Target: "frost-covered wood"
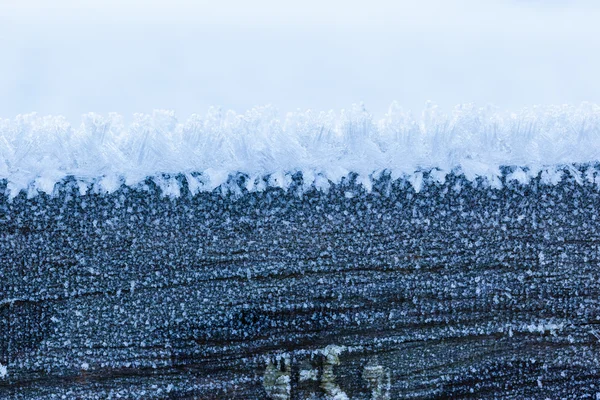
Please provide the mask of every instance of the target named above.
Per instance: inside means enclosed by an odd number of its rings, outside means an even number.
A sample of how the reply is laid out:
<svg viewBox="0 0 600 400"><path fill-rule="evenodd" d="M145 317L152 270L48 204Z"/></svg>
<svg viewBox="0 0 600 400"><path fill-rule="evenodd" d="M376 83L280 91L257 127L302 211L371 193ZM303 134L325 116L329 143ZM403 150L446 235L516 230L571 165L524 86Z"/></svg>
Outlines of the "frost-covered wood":
<svg viewBox="0 0 600 400"><path fill-rule="evenodd" d="M567 171L558 185L544 185L538 178L525 186L505 181L499 190L451 174L444 184L426 183L418 194L407 181L378 180L369 194L349 180L325 192L302 192L298 175L288 191L277 189L242 194L201 193L192 197L183 178L180 198L163 197L151 180L145 190L124 187L111 194L81 196L74 181L59 186L55 196L3 198L0 203L0 398L169 398L246 399L553 398L597 398L600 388L600 195L597 187L585 181L580 184Z"/></svg>

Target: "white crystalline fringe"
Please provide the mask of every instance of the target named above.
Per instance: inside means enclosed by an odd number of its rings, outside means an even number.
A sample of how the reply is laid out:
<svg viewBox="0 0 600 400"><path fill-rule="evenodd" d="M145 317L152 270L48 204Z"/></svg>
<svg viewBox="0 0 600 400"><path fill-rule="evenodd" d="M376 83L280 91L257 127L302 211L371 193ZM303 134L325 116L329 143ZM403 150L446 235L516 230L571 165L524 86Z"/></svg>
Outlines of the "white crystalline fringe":
<svg viewBox="0 0 600 400"><path fill-rule="evenodd" d="M98 191L113 192L123 184L134 186L152 176L165 195L176 196L180 194L179 184L172 176L184 173L192 193L214 189L227 183L230 174L243 173L250 178L245 186L249 190L264 190L266 186L288 187L293 173L302 172L305 184L324 190L352 172L358 174L357 180L369 191L373 180L386 170L394 180L404 176L418 192L425 183L422 172L430 170L429 181L443 182L447 172L460 170L470 181L483 176L491 186L500 186L499 166L520 166L507 178L523 184L539 174L545 183L556 183L563 176L557 167L598 161L600 156L600 105L585 103L578 106L547 106L524 109L517 113L501 112L492 107L478 108L472 105L462 105L445 114L431 103L416 117L393 104L383 119L376 121L361 105L337 113L312 111L289 113L282 121L272 107L255 108L243 114L211 108L206 116L194 115L179 123L173 112L157 110L151 115L135 114L133 123L127 126L119 115L86 114L79 126L73 126L63 117L20 115L12 120L0 120L0 179L6 179L10 196L14 197L22 190L33 196L40 192L53 193L55 185L69 175L76 178L82 195L91 187ZM572 167L574 177L594 181L598 175L592 171L582 176Z"/></svg>

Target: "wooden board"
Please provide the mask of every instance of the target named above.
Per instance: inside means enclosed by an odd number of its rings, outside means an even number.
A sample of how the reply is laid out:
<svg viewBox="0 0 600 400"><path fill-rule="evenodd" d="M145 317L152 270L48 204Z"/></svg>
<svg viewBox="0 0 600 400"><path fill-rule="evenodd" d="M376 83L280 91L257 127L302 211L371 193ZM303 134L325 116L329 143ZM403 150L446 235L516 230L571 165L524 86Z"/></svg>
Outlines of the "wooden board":
<svg viewBox="0 0 600 400"><path fill-rule="evenodd" d="M406 183L382 179L369 194L349 181L326 192L301 193L297 181L287 193L280 189L224 196L216 192L190 196L185 187L179 199L164 198L150 181L146 190L123 188L113 194L79 196L71 181L57 188L58 195L0 201L0 363L7 371L0 379L0 398L103 398L298 399L508 398L519 399L598 398L600 394L600 197L597 188L566 179L554 187L536 181L526 186L509 185L500 190L477 186L452 174L444 185L428 185L418 194Z"/></svg>

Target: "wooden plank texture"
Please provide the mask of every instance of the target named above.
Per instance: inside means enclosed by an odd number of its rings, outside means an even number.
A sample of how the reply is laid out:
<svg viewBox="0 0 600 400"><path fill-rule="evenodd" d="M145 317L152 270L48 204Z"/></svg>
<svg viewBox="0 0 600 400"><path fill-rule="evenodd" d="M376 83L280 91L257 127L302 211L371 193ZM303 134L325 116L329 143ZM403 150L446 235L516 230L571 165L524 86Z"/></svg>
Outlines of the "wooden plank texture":
<svg viewBox="0 0 600 400"><path fill-rule="evenodd" d="M0 380L0 399L74 398L325 399L433 399L452 398L519 399L600 398L600 231L599 226L600 194L593 185L576 183L566 173L563 182L551 187L536 181L524 186L510 184L495 190L451 174L445 184L428 184L417 194L406 182L381 179L369 194L349 180L325 192L300 192L301 176L287 192L272 188L260 193L221 194L217 192L189 196L184 178L181 198L163 197L150 180L145 190L123 187L113 194L80 196L72 181L59 186L55 197L0 199L0 364L7 372Z"/></svg>

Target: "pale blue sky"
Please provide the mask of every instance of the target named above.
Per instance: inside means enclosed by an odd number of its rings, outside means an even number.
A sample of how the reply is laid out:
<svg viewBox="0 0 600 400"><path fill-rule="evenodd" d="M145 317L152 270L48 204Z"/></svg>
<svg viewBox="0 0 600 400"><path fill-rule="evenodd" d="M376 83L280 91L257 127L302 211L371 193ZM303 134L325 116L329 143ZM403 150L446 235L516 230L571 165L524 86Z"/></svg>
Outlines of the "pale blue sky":
<svg viewBox="0 0 600 400"><path fill-rule="evenodd" d="M183 118L194 112L204 113L211 104L243 111L255 105L273 104L282 112L310 108L319 110L340 109L362 101L375 115L382 115L394 99L408 109L419 110L428 99L448 108L460 102L493 103L508 110L535 104L578 103L585 100L600 103L600 4L590 1L474 1L470 0L378 1L211 1L134 1L0 0L0 117L12 117L20 113L63 114L75 122L83 112L117 112L127 115L159 108L173 109Z"/></svg>

